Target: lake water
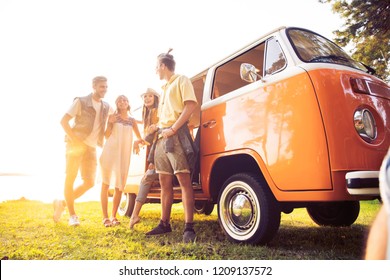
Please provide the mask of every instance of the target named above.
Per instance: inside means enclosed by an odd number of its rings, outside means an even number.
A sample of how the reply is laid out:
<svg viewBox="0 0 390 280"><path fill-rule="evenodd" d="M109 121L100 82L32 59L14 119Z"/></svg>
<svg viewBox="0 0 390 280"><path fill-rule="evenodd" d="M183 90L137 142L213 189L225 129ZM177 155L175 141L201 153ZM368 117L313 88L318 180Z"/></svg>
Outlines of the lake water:
<svg viewBox="0 0 390 280"><path fill-rule="evenodd" d="M57 198L63 199L64 179L64 174L52 175L47 176L39 175L15 176L0 176L0 202L8 200L17 200L23 197L29 200L38 200L46 203L50 203ZM100 201L100 193L101 185L99 181L95 186L84 194L83 196L76 200L76 202L89 201ZM77 180L75 186L81 181Z"/></svg>
<svg viewBox="0 0 390 280"><path fill-rule="evenodd" d="M38 162L36 164L38 171L31 171L35 175L17 176L11 173L12 177L0 172L0 202L8 200L17 200L23 197L29 200L38 200L44 202L51 202L55 199L63 199L63 193L65 176L65 172L61 172L57 170L65 170L64 166L65 162L60 162L53 160L49 160L45 159L43 162L47 163L50 162L50 166L44 165ZM82 196L76 200L76 202L89 201L100 201L101 179L100 168L98 165L96 172L96 183L94 187L88 191ZM139 156L132 153L130 173L143 174L144 170L144 164L146 149L141 149ZM78 186L81 182L80 178L77 178L74 186ZM46 170L45 174L39 170ZM34 170L33 168L25 170Z"/></svg>

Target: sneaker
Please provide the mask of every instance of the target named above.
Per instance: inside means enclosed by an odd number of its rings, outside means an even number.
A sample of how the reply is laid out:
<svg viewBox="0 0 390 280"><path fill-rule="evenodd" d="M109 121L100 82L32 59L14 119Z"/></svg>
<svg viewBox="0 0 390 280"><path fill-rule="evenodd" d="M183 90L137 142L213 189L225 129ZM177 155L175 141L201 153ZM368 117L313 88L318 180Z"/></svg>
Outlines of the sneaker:
<svg viewBox="0 0 390 280"><path fill-rule="evenodd" d="M54 213L53 218L54 222L58 223L60 219L65 209L65 208L64 204L62 200L57 200L57 199L53 201Z"/></svg>
<svg viewBox="0 0 390 280"><path fill-rule="evenodd" d="M160 221L159 225L152 230L148 232L145 234L146 236L159 235L168 233L172 232L172 230L170 224L164 225L164 222L162 221Z"/></svg>
<svg viewBox="0 0 390 280"><path fill-rule="evenodd" d="M70 215L69 221L69 225L72 226L76 226L80 225L79 219L77 215L72 215L71 217Z"/></svg>
<svg viewBox="0 0 390 280"><path fill-rule="evenodd" d="M183 236L183 242L186 243L190 243L194 242L196 238L196 234L194 230L189 228L190 229L185 229Z"/></svg>

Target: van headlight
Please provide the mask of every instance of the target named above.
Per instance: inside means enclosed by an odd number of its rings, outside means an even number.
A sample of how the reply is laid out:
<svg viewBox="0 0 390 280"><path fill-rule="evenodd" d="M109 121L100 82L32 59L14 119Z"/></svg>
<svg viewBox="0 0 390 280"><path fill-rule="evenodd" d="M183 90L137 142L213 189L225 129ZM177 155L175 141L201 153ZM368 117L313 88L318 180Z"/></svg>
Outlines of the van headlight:
<svg viewBox="0 0 390 280"><path fill-rule="evenodd" d="M376 125L375 120L371 112L367 109L360 109L355 111L354 116L354 122L355 128L358 133L365 141L370 142L376 138L377 136L377 129Z"/></svg>

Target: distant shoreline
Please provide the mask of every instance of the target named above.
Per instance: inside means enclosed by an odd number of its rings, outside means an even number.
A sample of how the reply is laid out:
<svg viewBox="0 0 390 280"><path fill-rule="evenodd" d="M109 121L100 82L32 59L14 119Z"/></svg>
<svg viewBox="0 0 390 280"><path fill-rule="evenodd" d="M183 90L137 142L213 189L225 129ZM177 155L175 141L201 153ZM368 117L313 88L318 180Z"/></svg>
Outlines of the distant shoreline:
<svg viewBox="0 0 390 280"><path fill-rule="evenodd" d="M30 176L30 174L25 173L9 172L3 172L5 173L0 172L0 176Z"/></svg>

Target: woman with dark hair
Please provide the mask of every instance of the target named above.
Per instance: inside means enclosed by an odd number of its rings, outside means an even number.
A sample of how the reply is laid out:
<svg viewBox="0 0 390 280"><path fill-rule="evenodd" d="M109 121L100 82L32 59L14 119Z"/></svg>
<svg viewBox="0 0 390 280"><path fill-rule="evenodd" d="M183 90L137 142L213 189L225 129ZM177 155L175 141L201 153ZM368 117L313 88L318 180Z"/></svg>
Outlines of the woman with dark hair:
<svg viewBox="0 0 390 280"><path fill-rule="evenodd" d="M109 116L107 128L105 132L106 142L103 148L100 160L102 178L101 201L103 216L103 223L105 227L115 226L121 223L116 218L117 211L120 203L122 193L126 184L130 164L130 160L133 144L133 132L135 133L138 139L142 139L135 119L129 116L130 107L128 98L123 95L119 95L115 101L117 109L114 114ZM108 218L108 191L111 183L115 186L111 219Z"/></svg>
<svg viewBox="0 0 390 280"><path fill-rule="evenodd" d="M139 214L143 205L146 201L146 197L151 187L154 182L158 181L158 175L155 171L153 156L151 153L151 148L156 138L156 134L158 119L157 113L158 109L159 99L159 95L154 89L148 88L141 96L144 102L142 114L143 121L144 127L144 141L147 145L146 156L147 160L146 165L147 170L141 181L134 208L129 224L131 230L134 226L134 225L140 222ZM136 148L139 145L135 144Z"/></svg>

